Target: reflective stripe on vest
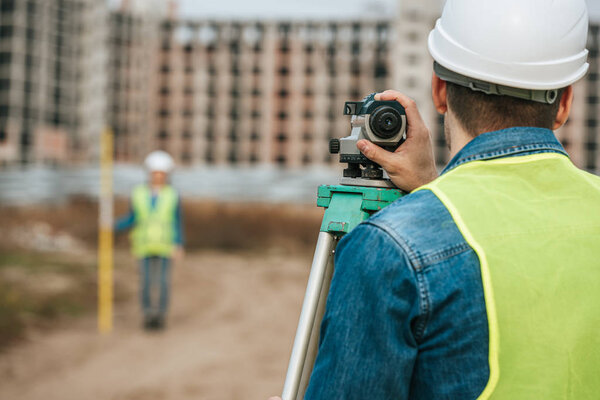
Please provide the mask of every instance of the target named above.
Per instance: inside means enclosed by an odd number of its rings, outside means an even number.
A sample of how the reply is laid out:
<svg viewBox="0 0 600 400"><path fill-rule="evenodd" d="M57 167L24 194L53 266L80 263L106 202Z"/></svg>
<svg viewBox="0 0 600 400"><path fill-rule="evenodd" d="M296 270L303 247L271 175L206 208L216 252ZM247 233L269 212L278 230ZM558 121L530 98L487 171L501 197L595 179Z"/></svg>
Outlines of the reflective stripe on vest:
<svg viewBox="0 0 600 400"><path fill-rule="evenodd" d="M166 256L170 256L173 250L175 213L178 200L177 194L173 188L167 185L162 188L158 194L154 208L151 207L151 191L147 185L140 185L135 187L132 193L132 205L136 219L131 238L132 246L132 252L138 257L144 257L152 255Z"/></svg>
<svg viewBox="0 0 600 400"><path fill-rule="evenodd" d="M600 178L577 169L566 156L553 153L531 155L465 163L422 188L431 190L447 208L464 237L477 254L480 264L489 328L489 353L490 375L488 383L478 399L600 399Z"/></svg>

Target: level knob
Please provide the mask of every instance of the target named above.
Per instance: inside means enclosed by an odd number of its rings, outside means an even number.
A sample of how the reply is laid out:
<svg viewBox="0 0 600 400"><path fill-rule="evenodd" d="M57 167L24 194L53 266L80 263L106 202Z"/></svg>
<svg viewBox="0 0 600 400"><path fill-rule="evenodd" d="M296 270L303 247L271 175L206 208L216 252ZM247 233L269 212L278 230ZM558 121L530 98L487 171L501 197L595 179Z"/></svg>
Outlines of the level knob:
<svg viewBox="0 0 600 400"><path fill-rule="evenodd" d="M329 142L329 152L332 154L338 154L340 151L340 140L338 139L331 139Z"/></svg>

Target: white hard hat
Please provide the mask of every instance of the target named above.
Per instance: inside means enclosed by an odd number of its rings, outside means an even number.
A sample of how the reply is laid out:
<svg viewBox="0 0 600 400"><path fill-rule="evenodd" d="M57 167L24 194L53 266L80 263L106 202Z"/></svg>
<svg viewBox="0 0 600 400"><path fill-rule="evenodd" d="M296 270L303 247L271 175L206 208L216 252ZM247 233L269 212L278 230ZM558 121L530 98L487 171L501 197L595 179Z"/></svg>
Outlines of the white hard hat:
<svg viewBox="0 0 600 400"><path fill-rule="evenodd" d="M167 153L165 151L157 150L149 154L145 159L144 164L146 168L150 171L158 171L162 172L169 173L174 169L175 164L173 158Z"/></svg>
<svg viewBox="0 0 600 400"><path fill-rule="evenodd" d="M429 37L429 51L434 60L446 69L470 78L514 88L537 90L559 89L573 84L585 75L589 67L586 48L588 24L588 13L585 0L447 0L443 13Z"/></svg>

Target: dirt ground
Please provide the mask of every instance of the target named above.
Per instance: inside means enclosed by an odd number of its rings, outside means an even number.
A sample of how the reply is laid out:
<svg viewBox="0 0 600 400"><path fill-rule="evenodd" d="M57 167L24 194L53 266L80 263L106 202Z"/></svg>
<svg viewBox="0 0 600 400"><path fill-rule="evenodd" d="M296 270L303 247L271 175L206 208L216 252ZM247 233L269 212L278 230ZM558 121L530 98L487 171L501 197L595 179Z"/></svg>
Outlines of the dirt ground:
<svg viewBox="0 0 600 400"><path fill-rule="evenodd" d="M0 399L38 400L125 400L208 399L213 400L264 399L281 391L310 266L310 254L290 256L282 251L273 250L266 253L239 253L233 254L205 251L189 254L173 271L171 307L167 330L156 333L148 333L141 329L141 320L137 298L137 273L134 261L117 279L126 280L132 296L115 310L115 327L112 335L100 336L96 331L95 317L91 316L63 321L49 331L34 331L21 343L0 354Z"/></svg>

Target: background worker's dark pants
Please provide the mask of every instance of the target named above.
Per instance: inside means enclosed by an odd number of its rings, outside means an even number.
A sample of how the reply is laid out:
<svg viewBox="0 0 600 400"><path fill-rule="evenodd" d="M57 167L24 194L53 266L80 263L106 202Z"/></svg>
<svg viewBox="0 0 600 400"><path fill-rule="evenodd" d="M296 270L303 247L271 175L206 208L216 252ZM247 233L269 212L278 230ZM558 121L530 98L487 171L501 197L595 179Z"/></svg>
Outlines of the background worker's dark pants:
<svg viewBox="0 0 600 400"><path fill-rule="evenodd" d="M159 317L164 318L167 311L169 300L170 272L171 259L158 256L150 256L140 260L141 305L145 317Z"/></svg>

